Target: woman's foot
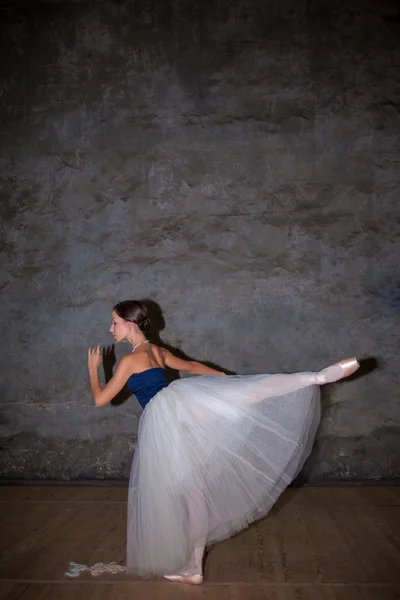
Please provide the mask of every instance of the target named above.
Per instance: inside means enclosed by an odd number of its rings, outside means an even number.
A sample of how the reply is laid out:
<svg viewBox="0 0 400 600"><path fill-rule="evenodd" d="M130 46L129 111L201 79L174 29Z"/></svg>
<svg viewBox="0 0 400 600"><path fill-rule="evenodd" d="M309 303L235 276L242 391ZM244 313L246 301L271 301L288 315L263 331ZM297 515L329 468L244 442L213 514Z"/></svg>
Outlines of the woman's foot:
<svg viewBox="0 0 400 600"><path fill-rule="evenodd" d="M164 578L170 581L175 582L186 583L192 585L200 585L203 580L203 575L199 573L195 574L191 574L189 573L184 573L177 575L165 575Z"/></svg>
<svg viewBox="0 0 400 600"><path fill-rule="evenodd" d="M334 382L347 377L357 371L360 366L356 358L352 358L348 359L345 359L335 364L330 366L316 374L317 384L321 385Z"/></svg>

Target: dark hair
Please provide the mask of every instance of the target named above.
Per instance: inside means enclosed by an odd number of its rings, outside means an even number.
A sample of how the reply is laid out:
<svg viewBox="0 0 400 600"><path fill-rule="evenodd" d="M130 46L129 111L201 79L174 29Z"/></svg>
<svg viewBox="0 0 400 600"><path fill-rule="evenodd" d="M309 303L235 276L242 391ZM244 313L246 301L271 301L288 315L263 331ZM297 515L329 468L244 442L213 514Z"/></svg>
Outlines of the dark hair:
<svg viewBox="0 0 400 600"><path fill-rule="evenodd" d="M113 307L113 311L115 311L119 317L127 321L135 323L143 332L148 331L151 327L151 323L148 312L147 308L143 302L139 301L129 300L127 301L123 301L117 304Z"/></svg>

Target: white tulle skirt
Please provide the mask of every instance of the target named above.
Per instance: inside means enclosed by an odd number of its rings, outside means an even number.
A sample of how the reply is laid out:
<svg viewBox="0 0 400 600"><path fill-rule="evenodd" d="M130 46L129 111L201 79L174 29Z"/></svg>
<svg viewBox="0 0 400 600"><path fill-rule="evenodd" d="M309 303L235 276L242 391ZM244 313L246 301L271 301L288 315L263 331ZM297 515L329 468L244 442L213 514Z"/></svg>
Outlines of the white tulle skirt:
<svg viewBox="0 0 400 600"><path fill-rule="evenodd" d="M185 569L196 545L202 539L207 546L231 536L255 520L265 516L285 488L299 472L310 453L320 418L319 386L310 385L310 374L299 373L290 375L219 376L190 377L176 381L158 393L145 408L140 421L138 440L130 476L128 507L127 572L144 577L160 576Z"/></svg>

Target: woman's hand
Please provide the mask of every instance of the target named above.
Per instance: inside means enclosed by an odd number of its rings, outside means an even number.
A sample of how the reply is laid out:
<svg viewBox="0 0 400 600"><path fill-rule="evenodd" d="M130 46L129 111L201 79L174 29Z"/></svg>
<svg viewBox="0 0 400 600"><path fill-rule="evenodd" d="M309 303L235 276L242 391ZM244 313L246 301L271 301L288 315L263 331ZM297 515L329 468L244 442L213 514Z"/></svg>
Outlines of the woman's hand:
<svg viewBox="0 0 400 600"><path fill-rule="evenodd" d="M100 345L96 346L98 347L88 349L88 368L89 372L93 370L98 370L102 362L102 355Z"/></svg>

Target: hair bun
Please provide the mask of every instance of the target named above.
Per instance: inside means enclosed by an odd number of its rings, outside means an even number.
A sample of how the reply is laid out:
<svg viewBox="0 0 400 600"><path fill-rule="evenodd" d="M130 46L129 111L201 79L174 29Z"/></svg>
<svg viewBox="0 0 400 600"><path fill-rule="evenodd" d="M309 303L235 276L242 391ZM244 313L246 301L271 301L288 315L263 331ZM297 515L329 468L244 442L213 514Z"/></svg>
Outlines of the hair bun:
<svg viewBox="0 0 400 600"><path fill-rule="evenodd" d="M143 331L148 331L151 327L151 322L150 318L146 318L146 319L138 324L139 328Z"/></svg>
<svg viewBox="0 0 400 600"><path fill-rule="evenodd" d="M119 317L126 321L136 324L142 331L148 331L151 327L151 323L146 305L142 302L133 300L127 300L119 303L114 306L113 311L115 311Z"/></svg>

